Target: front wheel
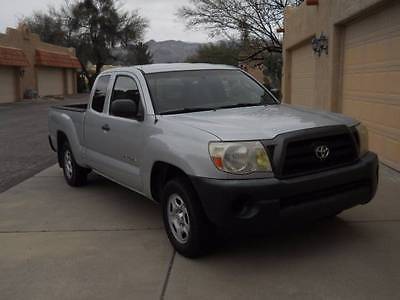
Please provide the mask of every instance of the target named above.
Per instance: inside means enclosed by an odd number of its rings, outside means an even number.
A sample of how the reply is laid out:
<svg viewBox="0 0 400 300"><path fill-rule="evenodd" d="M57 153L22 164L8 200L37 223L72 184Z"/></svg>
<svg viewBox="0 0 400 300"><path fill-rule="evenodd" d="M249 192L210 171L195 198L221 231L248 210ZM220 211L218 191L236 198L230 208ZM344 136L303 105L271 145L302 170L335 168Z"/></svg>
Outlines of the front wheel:
<svg viewBox="0 0 400 300"><path fill-rule="evenodd" d="M184 178L175 178L167 183L163 189L162 200L162 205L164 225L169 239L175 250L184 256L192 258L206 254L210 250L213 243L215 232L215 228L207 218L199 201L196 194L188 180Z"/></svg>
<svg viewBox="0 0 400 300"><path fill-rule="evenodd" d="M68 142L65 142L62 148L62 163L63 171L65 179L70 186L77 187L81 186L85 184L87 180L88 170L79 166L76 162L73 155L71 148Z"/></svg>

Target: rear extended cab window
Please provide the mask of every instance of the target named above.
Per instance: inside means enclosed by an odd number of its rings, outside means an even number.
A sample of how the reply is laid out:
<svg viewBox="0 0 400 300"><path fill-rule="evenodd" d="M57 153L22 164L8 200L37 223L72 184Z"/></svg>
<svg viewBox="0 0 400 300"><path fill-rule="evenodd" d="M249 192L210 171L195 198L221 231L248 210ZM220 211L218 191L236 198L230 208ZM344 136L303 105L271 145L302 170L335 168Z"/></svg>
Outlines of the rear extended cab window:
<svg viewBox="0 0 400 300"><path fill-rule="evenodd" d="M111 108L112 104L115 100L119 100L123 99L126 100L130 100L135 103L136 106L139 107L141 106L141 98L137 83L132 77L125 75L118 75L116 78L111 96L109 108L109 114L112 115Z"/></svg>
<svg viewBox="0 0 400 300"><path fill-rule="evenodd" d="M99 112L103 112L107 93L107 89L110 81L111 76L109 75L102 75L96 82L95 89L93 95L92 103L91 104L91 108L95 111Z"/></svg>

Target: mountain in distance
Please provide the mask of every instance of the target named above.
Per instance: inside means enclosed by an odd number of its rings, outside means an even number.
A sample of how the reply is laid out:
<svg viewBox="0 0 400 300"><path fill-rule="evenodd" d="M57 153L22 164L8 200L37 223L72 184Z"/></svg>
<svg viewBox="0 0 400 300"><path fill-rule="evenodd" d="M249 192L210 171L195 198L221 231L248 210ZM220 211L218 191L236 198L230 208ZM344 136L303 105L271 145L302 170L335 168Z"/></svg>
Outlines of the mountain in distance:
<svg viewBox="0 0 400 300"><path fill-rule="evenodd" d="M191 56L196 54L198 49L202 44L200 43L190 43L188 42L171 40L161 41L150 40L146 43L149 48L149 50L153 57L153 63L168 63L185 62L187 58Z"/></svg>

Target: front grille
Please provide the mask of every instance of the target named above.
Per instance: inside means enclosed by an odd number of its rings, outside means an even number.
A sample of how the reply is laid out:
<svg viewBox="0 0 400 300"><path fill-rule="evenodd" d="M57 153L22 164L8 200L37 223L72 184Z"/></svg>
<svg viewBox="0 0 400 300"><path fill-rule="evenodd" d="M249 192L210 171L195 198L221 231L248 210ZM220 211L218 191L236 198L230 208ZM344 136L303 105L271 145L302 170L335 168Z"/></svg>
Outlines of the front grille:
<svg viewBox="0 0 400 300"><path fill-rule="evenodd" d="M293 141L289 141L286 146L286 152L283 159L283 164L281 174L283 177L292 176L320 171L347 164L354 162L357 158L357 150L354 139L351 134L347 132L338 134ZM327 146L329 149L329 155L324 159L317 158L316 149L319 146Z"/></svg>

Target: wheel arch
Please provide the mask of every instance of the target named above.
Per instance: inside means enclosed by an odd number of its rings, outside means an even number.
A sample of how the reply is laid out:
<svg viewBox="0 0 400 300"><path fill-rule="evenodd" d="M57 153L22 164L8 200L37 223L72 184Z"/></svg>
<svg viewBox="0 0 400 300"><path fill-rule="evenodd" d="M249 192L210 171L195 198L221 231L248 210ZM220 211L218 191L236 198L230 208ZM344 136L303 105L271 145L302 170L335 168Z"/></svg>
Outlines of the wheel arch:
<svg viewBox="0 0 400 300"><path fill-rule="evenodd" d="M57 132L57 153L58 163L61 168L62 166L62 152L64 143L66 142L70 143L69 142L67 135L62 131L60 130L58 131Z"/></svg>
<svg viewBox="0 0 400 300"><path fill-rule="evenodd" d="M154 200L159 203L161 201L160 197L163 186L170 180L177 177L182 177L186 179L191 183L190 177L180 168L176 166L169 163L162 161L156 161L153 165L151 170L150 181L150 189L151 195Z"/></svg>

